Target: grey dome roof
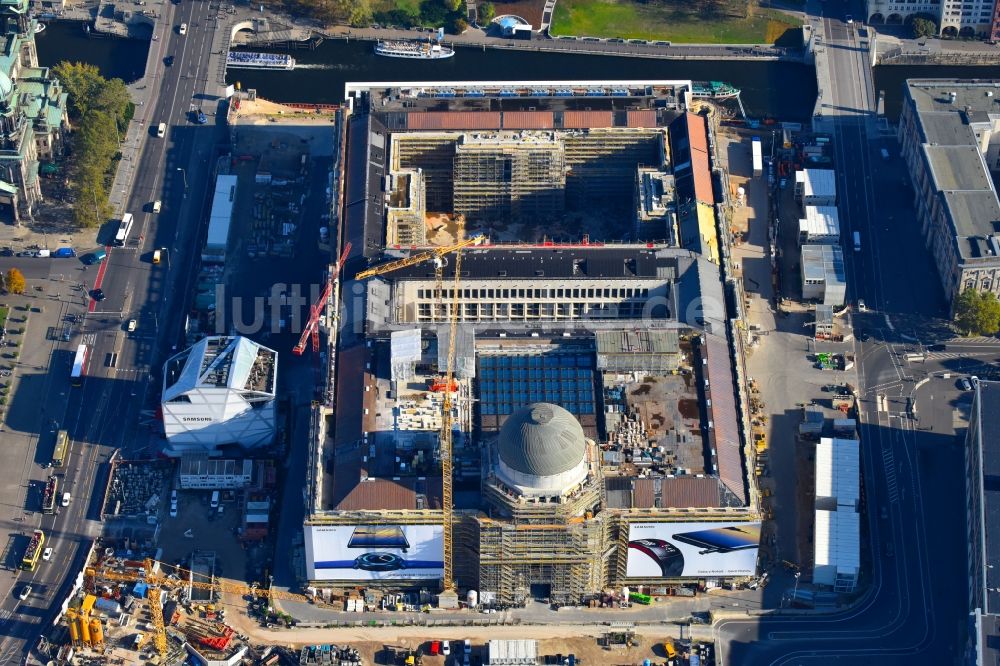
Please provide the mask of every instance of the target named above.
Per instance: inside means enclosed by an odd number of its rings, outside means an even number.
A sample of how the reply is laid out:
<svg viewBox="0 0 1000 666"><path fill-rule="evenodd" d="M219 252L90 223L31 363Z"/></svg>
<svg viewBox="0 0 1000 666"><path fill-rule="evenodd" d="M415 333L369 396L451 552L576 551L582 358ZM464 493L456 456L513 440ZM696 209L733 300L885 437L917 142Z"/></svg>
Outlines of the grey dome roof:
<svg viewBox="0 0 1000 666"><path fill-rule="evenodd" d="M535 403L516 410L506 421L500 430L499 441L499 457L508 467L519 472L536 476L550 476L560 474L578 466L584 460L586 447L583 429L575 417L562 407L548 403Z"/></svg>

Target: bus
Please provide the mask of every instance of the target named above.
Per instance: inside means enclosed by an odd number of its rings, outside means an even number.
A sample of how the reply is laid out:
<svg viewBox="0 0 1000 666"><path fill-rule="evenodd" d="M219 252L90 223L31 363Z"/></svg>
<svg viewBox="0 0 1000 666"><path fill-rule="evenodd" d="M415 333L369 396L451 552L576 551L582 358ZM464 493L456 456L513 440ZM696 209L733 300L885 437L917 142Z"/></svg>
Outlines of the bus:
<svg viewBox="0 0 1000 666"><path fill-rule="evenodd" d="M71 386L78 387L82 385L87 363L89 356L89 348L84 344L80 344L77 349L73 364L71 375Z"/></svg>
<svg viewBox="0 0 1000 666"><path fill-rule="evenodd" d="M40 558L44 548L45 536L43 530L35 530L33 534L23 557L21 565L22 570L34 571Z"/></svg>
<svg viewBox="0 0 1000 666"><path fill-rule="evenodd" d="M52 459L52 466L58 468L64 466L70 452L70 439L66 430L58 430L56 442Z"/></svg>
<svg viewBox="0 0 1000 666"><path fill-rule="evenodd" d="M125 246L132 229L134 219L132 213L125 213L121 221L113 243L118 246Z"/></svg>
<svg viewBox="0 0 1000 666"><path fill-rule="evenodd" d="M54 514L56 509L56 503L58 491L58 479L55 475L49 477L44 490L42 501L42 514Z"/></svg>

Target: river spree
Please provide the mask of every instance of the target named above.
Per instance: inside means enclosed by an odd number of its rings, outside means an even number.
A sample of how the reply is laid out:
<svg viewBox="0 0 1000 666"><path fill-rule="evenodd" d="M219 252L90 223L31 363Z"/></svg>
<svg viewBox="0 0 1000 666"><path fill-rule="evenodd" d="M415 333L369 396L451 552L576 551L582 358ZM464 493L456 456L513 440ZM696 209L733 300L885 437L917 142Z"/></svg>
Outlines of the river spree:
<svg viewBox="0 0 1000 666"><path fill-rule="evenodd" d="M792 63L734 61L683 61L458 47L455 58L433 61L412 61L374 56L372 42L328 40L314 50L296 50L292 54L300 65L292 72L239 70L229 72L229 82L256 89L262 97L281 102L332 103L342 101L344 82L512 80L569 80L664 79L721 80L740 88L747 113L756 117L769 116L784 120L808 121L816 96L815 76L811 67ZM62 60L79 60L97 65L105 76L118 77L129 82L142 76L149 43L129 40L87 38L79 22L55 22L37 37L39 60L48 67ZM886 92L886 115L894 121L899 112L903 82L908 78L1000 78L1000 65L988 67L882 66L875 68L876 87Z"/></svg>

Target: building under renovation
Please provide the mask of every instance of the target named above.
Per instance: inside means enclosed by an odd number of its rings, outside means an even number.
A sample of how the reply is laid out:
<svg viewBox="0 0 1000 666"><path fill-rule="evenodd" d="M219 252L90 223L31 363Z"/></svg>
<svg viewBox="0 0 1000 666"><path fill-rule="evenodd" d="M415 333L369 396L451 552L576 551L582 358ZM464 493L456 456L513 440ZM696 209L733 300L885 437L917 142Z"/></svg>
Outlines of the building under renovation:
<svg viewBox="0 0 1000 666"><path fill-rule="evenodd" d="M538 85L522 88L489 85L349 86L343 236L352 246L341 292L359 299L339 313L329 396L313 413L305 538L306 578L326 597L363 586L367 594L438 591L449 581L461 592L475 589L482 604L518 605L534 597L565 605L593 598L609 588L645 584L655 591L694 581L748 579L756 574L760 526L748 477L735 349L728 333L725 288L719 263L709 132L703 118L683 112L685 81L613 87ZM592 238L496 244L488 237L461 250L461 269L452 244L462 237L459 215L470 219L470 234L501 228L515 217L562 216L589 205L622 215L628 234L645 224L656 242L614 245ZM452 483L442 480L441 434L450 422ZM452 510L452 580L446 580L445 502ZM579 111L565 96L587 89L589 111ZM444 111L444 94L463 97L462 111ZM365 267L374 274L356 282L352 276ZM647 172L660 186L641 186ZM537 95L529 102L511 100L516 95Z"/></svg>
<svg viewBox="0 0 1000 666"><path fill-rule="evenodd" d="M497 437L488 441L483 484L486 515L477 519L479 531L479 585L482 590L496 590L502 602L518 604L529 598L549 598L555 603L574 603L604 583L604 563L598 555L607 551L604 525L594 517L600 511L602 482L599 456L594 442L588 439L576 418L561 406L545 403L534 403L520 408L506 420Z"/></svg>

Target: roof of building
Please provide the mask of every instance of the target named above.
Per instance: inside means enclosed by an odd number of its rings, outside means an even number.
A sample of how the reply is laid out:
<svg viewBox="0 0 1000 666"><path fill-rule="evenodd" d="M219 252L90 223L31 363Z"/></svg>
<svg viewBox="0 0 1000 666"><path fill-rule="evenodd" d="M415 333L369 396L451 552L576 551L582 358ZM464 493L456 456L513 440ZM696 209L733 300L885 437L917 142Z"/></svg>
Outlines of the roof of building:
<svg viewBox="0 0 1000 666"><path fill-rule="evenodd" d="M804 169L796 172L796 183L802 183L802 195L806 197L814 196L825 197L835 197L836 191L835 171L831 169Z"/></svg>
<svg viewBox="0 0 1000 666"><path fill-rule="evenodd" d="M229 231L235 202L238 177L234 175L219 175L216 181L207 235L205 243L206 247L211 248L225 249L228 244Z"/></svg>
<svg viewBox="0 0 1000 666"><path fill-rule="evenodd" d="M747 501L746 479L743 471L739 417L736 407L734 374L728 343L723 335L705 335L701 353L706 360L703 370L710 387L708 398L712 401L709 409L711 426L709 432L716 458L717 472L722 482L741 504L745 505Z"/></svg>
<svg viewBox="0 0 1000 666"><path fill-rule="evenodd" d="M209 336L169 359L166 363L168 370L164 375L163 401L169 401L189 391L208 388L213 389L223 388L235 390L250 390L265 393L274 393L276 389L275 382L277 352L241 336Z"/></svg>
<svg viewBox="0 0 1000 666"><path fill-rule="evenodd" d="M671 330L660 330L656 331L642 330L635 330L629 331L620 330L616 331L597 331L595 335L597 354L677 354L679 350L679 341L678 332Z"/></svg>
<svg viewBox="0 0 1000 666"><path fill-rule="evenodd" d="M542 247L532 248L513 246L480 247L462 251L463 279L520 278L572 279L631 278L660 278L670 280L676 278L678 258L689 253L669 249L659 250L635 247ZM384 277L388 279L434 279L435 270L431 261L400 269ZM454 261L445 266L445 276L453 276Z"/></svg>
<svg viewBox="0 0 1000 666"><path fill-rule="evenodd" d="M975 399L977 403L973 411L974 421L970 423L970 435L977 439L981 448L976 455L969 455L971 459L981 461L981 469L973 472L977 478L971 480L968 492L981 494L981 523L978 532L983 535L984 541L980 546L984 551L979 559L985 571L985 612L1000 613L1000 534L994 527L1000 523L1000 485L996 481L1000 476L1000 382L981 381L977 383Z"/></svg>
<svg viewBox="0 0 1000 666"><path fill-rule="evenodd" d="M678 202L695 201L711 205L715 203L708 146L707 130L704 117L691 113L685 113L669 124L669 139L677 192Z"/></svg>
<svg viewBox="0 0 1000 666"><path fill-rule="evenodd" d="M982 81L911 79L906 82L906 103L913 110L923 157L946 218L952 226L957 251L962 260L995 259L998 254L997 240L991 243L990 238L1000 233L1000 206L995 187L979 149L975 132L1000 119L1000 81Z"/></svg>
<svg viewBox="0 0 1000 666"><path fill-rule="evenodd" d="M709 508L721 506L721 492L719 478L712 476L646 477L640 478L624 476L610 476L605 478L607 502L610 508L629 509Z"/></svg>
<svg viewBox="0 0 1000 666"><path fill-rule="evenodd" d="M859 446L858 440L834 438L821 438L815 449L815 493L817 498L830 498L840 505L855 507L860 498L860 469Z"/></svg>
<svg viewBox="0 0 1000 666"><path fill-rule="evenodd" d="M923 149L926 154L935 190L980 190L989 189L991 182L978 149L973 145L953 145L949 146L939 145L924 145Z"/></svg>
<svg viewBox="0 0 1000 666"><path fill-rule="evenodd" d="M853 509L841 507L835 511L815 510L814 563L816 567L825 566L835 567L837 571L856 572L860 569L860 515Z"/></svg>
<svg viewBox="0 0 1000 666"><path fill-rule="evenodd" d="M508 467L522 473L539 477L552 476L574 469L583 461L586 454L586 440L582 427L575 417L562 407L548 403L537 403L520 408L509 416L499 432L499 457Z"/></svg>
<svg viewBox="0 0 1000 666"><path fill-rule="evenodd" d="M836 206L805 206L805 217L799 220L800 233L804 232L811 236L832 236L839 237L840 233L839 214Z"/></svg>
<svg viewBox="0 0 1000 666"><path fill-rule="evenodd" d="M827 286L846 285L846 273L842 249L839 245L819 244L802 245L801 267L803 278L807 280L822 280Z"/></svg>

